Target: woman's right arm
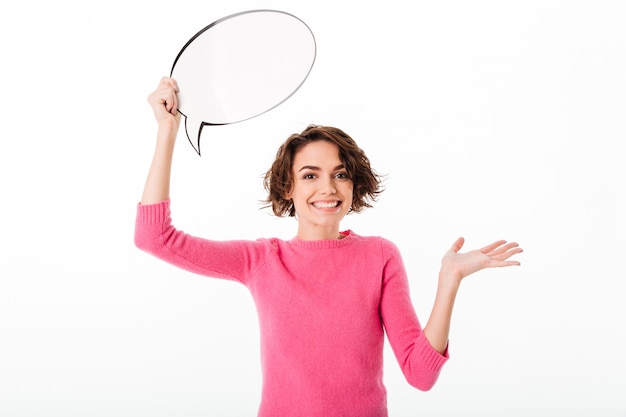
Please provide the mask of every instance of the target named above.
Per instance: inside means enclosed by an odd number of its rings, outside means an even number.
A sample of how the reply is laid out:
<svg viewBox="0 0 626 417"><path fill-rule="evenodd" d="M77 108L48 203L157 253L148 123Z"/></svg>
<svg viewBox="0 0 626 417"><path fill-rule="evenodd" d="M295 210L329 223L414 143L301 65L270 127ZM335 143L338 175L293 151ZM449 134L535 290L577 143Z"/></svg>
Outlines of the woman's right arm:
<svg viewBox="0 0 626 417"><path fill-rule="evenodd" d="M170 177L174 147L181 118L181 114L177 112L178 103L177 99L178 87L175 80L164 76L155 91L149 95L148 99L158 124L156 146L141 200L141 204L153 204L169 199Z"/></svg>

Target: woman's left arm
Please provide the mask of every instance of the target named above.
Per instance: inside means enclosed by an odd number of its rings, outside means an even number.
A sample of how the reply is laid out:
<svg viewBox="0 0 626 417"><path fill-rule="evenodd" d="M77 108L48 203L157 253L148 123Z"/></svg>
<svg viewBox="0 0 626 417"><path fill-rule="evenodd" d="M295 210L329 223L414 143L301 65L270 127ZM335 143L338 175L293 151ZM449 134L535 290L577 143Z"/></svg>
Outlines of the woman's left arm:
<svg viewBox="0 0 626 417"><path fill-rule="evenodd" d="M480 249L463 253L459 253L464 243L464 239L459 237L442 259L442 265L439 273L437 290L431 314L423 331L431 346L440 353L444 353L447 348L453 307L460 284L463 278L482 269L498 267L519 266L519 261L509 260L513 255L523 252L516 242L508 243L502 239Z"/></svg>

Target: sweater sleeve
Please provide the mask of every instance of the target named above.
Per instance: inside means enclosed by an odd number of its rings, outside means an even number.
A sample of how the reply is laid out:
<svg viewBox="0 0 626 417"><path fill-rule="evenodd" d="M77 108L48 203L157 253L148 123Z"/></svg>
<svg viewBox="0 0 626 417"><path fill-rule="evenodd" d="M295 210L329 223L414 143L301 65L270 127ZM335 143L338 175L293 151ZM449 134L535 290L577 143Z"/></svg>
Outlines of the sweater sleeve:
<svg viewBox="0 0 626 417"><path fill-rule="evenodd" d="M247 285L247 281L251 275L267 258L272 248L270 240L246 241L215 241L193 236L176 229L172 224L170 208L170 201L166 200L158 203L145 205L138 204L135 226L134 244L140 249L162 260L181 268L200 275L239 281Z"/></svg>
<svg viewBox="0 0 626 417"><path fill-rule="evenodd" d="M448 359L448 350L442 355L433 348L425 336L411 301L408 280L401 256L396 246L390 242L383 239L383 254L385 261L383 277L381 300L381 315L387 336L395 356L408 383L421 390L426 391L432 388L436 382L443 366Z"/></svg>

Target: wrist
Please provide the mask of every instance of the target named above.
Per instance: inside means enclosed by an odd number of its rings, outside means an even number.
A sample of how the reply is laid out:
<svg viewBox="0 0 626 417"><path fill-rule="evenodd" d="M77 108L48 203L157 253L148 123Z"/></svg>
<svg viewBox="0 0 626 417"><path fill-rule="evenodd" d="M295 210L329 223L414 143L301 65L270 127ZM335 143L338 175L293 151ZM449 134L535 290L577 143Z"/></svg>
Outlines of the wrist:
<svg viewBox="0 0 626 417"><path fill-rule="evenodd" d="M445 269L441 269L439 273L438 280L438 287L441 289L445 289L455 291L459 289L462 278L461 274L450 271Z"/></svg>
<svg viewBox="0 0 626 417"><path fill-rule="evenodd" d="M174 121L163 121L158 123L157 138L157 143L161 143L171 145L175 143L177 135L178 129L178 124Z"/></svg>
<svg viewBox="0 0 626 417"><path fill-rule="evenodd" d="M161 130L166 131L173 131L177 132L180 122L179 124L179 119L175 117L169 117L158 120L158 130L161 131Z"/></svg>

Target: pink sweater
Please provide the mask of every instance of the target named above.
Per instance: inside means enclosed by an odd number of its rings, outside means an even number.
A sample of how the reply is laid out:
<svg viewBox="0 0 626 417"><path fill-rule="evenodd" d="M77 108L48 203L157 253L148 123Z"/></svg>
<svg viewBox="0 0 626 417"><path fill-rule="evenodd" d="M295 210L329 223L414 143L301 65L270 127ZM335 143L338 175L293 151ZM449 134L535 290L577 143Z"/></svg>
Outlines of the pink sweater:
<svg viewBox="0 0 626 417"><path fill-rule="evenodd" d="M364 237L348 231L345 238L338 240L306 241L295 238L287 241L274 238L251 241L213 241L191 236L174 228L171 223L169 200L155 204L138 206L136 222L135 243L139 248L177 266L198 274L241 282L249 289L256 305L260 326L263 381L261 402L258 415L262 417L314 416L325 417L339 416L378 417L387 416L386 391L383 382L383 348L385 331L395 355L408 382L419 389L428 390L433 386L448 355L441 355L431 347L424 335L411 303L407 278L399 251L391 242L379 237Z"/></svg>

